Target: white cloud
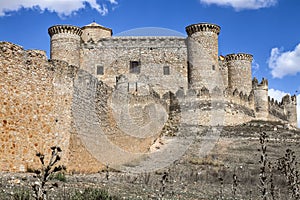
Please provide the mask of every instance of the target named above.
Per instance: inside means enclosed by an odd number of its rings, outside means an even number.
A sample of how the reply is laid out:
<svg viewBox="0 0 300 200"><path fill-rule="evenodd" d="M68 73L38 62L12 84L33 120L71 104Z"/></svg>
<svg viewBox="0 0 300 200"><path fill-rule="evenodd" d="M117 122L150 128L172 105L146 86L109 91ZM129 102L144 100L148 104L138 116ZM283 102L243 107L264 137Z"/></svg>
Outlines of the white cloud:
<svg viewBox="0 0 300 200"><path fill-rule="evenodd" d="M106 15L108 12L108 10L105 4L101 4L96 1L98 0L42 0L11 0L7 1L1 0L0 3L0 16L5 16L8 12L21 10L19 9L23 8L28 9L37 9L43 11L47 10L51 12L55 12L60 16L66 16L70 15L79 10L85 8L88 3L92 8L96 10L102 15ZM112 4L117 4L117 0L107 0Z"/></svg>
<svg viewBox="0 0 300 200"><path fill-rule="evenodd" d="M271 68L271 72L273 77L276 78L281 78L287 75L296 75L299 71L300 73L300 44L298 44L293 51L289 51L283 52L278 48L274 48L271 50L271 54L269 59L268 62L269 68Z"/></svg>
<svg viewBox="0 0 300 200"><path fill-rule="evenodd" d="M268 90L268 95L272 98L273 98L279 102L281 102L283 96L284 96L289 93L287 93L279 90L272 89L272 88ZM298 94L297 97L297 114L298 126L300 129L300 94Z"/></svg>
<svg viewBox="0 0 300 200"><path fill-rule="evenodd" d="M248 9L257 9L269 7L276 5L276 4L278 0L200 0L201 3L209 5L213 4L221 6L227 6L232 7L236 10L238 11Z"/></svg>
<svg viewBox="0 0 300 200"><path fill-rule="evenodd" d="M253 59L252 66L252 74L255 75L258 70L259 70L260 66L255 60L256 59Z"/></svg>
<svg viewBox="0 0 300 200"><path fill-rule="evenodd" d="M119 3L115 0L107 0L112 4L117 4Z"/></svg>
<svg viewBox="0 0 300 200"><path fill-rule="evenodd" d="M276 100L279 102L281 102L283 96L286 96L284 95L289 94L287 93L279 90L273 89L272 88L268 90L268 94L272 99L273 97L275 101Z"/></svg>

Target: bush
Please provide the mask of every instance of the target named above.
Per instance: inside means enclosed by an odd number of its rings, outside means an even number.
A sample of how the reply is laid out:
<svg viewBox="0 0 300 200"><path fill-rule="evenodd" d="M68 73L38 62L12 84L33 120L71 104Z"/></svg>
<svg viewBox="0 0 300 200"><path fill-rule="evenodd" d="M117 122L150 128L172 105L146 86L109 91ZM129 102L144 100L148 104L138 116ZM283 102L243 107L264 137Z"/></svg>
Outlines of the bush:
<svg viewBox="0 0 300 200"><path fill-rule="evenodd" d="M68 181L67 180L65 174L61 172L57 172L59 173L52 174L50 177L50 180L58 180L64 182Z"/></svg>
<svg viewBox="0 0 300 200"><path fill-rule="evenodd" d="M93 200L118 200L119 198L114 196L110 196L106 190L99 189L95 188L86 188L83 192L79 191L76 191L74 195L69 199L74 200L88 200L86 199Z"/></svg>

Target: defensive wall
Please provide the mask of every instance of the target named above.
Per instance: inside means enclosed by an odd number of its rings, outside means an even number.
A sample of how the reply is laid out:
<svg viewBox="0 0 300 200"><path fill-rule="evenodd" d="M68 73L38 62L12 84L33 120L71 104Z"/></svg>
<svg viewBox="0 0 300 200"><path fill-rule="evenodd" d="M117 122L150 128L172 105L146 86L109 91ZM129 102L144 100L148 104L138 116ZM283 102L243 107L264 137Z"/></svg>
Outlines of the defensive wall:
<svg viewBox="0 0 300 200"><path fill-rule="evenodd" d="M163 135L174 135L183 126L195 125L208 126L236 125L256 119L278 121L296 126L296 96L285 96L280 103L268 97L268 81L264 79L259 83L255 77L252 81L251 72L252 55L243 53L218 56L218 42L219 26L205 23L192 25L187 27L188 38L172 37L112 37L112 30L93 23L82 28L74 26L62 25L50 27L49 32L51 39L51 60L47 59L45 52L40 50L25 50L20 46L7 42L0 42L0 100L1 104L0 121L0 158L0 171L24 171L37 168L39 164L38 158L34 156L38 151L49 155L51 146L60 146L63 150L62 161L69 171L84 172L98 172L105 164L112 163L116 166L139 159L139 154L148 152L152 144Z"/></svg>

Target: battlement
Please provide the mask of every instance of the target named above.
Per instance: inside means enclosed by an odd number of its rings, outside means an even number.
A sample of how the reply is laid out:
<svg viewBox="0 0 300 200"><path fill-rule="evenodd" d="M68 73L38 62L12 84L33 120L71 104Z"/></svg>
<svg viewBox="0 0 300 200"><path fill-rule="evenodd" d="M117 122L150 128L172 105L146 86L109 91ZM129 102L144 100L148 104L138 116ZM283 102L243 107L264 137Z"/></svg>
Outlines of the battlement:
<svg viewBox="0 0 300 200"><path fill-rule="evenodd" d="M250 62L252 62L253 58L254 57L250 54L242 53L238 53L236 54L229 54L225 56L225 60L227 61L236 60L246 60Z"/></svg>
<svg viewBox="0 0 300 200"><path fill-rule="evenodd" d="M268 80L264 78L262 78L262 80L259 84L257 79L255 76L252 81L252 85L253 89L257 89L268 90Z"/></svg>
<svg viewBox="0 0 300 200"><path fill-rule="evenodd" d="M285 95L282 99L282 104L284 105L291 104L295 104L296 106L297 102L296 95L291 96L287 94L288 95Z"/></svg>
<svg viewBox="0 0 300 200"><path fill-rule="evenodd" d="M218 35L220 32L220 28L221 30L220 26L214 24L206 23L199 23L197 24L193 24L186 27L186 31L188 35L189 36L190 36L195 33L198 32L212 32Z"/></svg>
<svg viewBox="0 0 300 200"><path fill-rule="evenodd" d="M284 121L288 121L290 123L295 126L297 125L297 121L295 117L296 115L296 97L295 95L291 96L287 94L287 95L284 96L280 102L277 101L272 98L268 97L269 109L269 114L272 116L269 118L279 119Z"/></svg>
<svg viewBox="0 0 300 200"><path fill-rule="evenodd" d="M194 24L186 27L188 37L159 36L127 37L111 37L112 30L94 22L81 28L69 25L57 25L49 28L50 42L50 60L47 59L45 51L37 50L24 50L21 46L6 42L0 42L0 103L3 108L2 117L3 134L0 134L0 140L3 141L0 166L3 171L26 171L26 166L35 169L38 163L31 158L36 151L45 152L54 144L61 146L65 153L64 158L69 171L97 172L102 166L101 161L109 159L117 165L122 165L138 158L126 158L123 153L132 152L136 155L142 152L147 152L155 140L169 131L170 133L197 134L193 127L204 126L230 126L239 125L253 120L280 121L297 127L296 96L284 96L280 102L268 98L268 80L264 79L260 82L254 77L252 81L251 67L252 55L244 53L230 54L225 57L218 55L218 36L221 28L217 25L205 23ZM116 145L117 149L109 149L110 142ZM186 130L180 129L179 125L188 125ZM111 151L103 154L107 150ZM23 159L19 159L21 154Z"/></svg>
<svg viewBox="0 0 300 200"><path fill-rule="evenodd" d="M186 39L182 37L162 36L155 36L147 37L137 36L133 37L129 36L125 36L121 37L116 37L102 38L97 41L90 40L82 44L83 48L104 47L140 47L140 46L152 48L151 50L156 47L165 48L172 47L182 47L186 48L185 40Z"/></svg>
<svg viewBox="0 0 300 200"><path fill-rule="evenodd" d="M281 101L279 102L273 98L272 99L269 95L268 98L268 100L269 104L273 106L282 107L282 102Z"/></svg>
<svg viewBox="0 0 300 200"><path fill-rule="evenodd" d="M80 27L69 25L56 25L54 26L53 26L48 29L48 33L50 36L51 37L56 34L63 33L75 34L76 35L81 36L83 32L82 31Z"/></svg>
<svg viewBox="0 0 300 200"><path fill-rule="evenodd" d="M281 101L274 100L274 98L271 98L269 95L268 99L269 105L277 107L282 109L287 105L296 105L297 103L296 95L291 96L288 94L287 94L283 97L282 97Z"/></svg>

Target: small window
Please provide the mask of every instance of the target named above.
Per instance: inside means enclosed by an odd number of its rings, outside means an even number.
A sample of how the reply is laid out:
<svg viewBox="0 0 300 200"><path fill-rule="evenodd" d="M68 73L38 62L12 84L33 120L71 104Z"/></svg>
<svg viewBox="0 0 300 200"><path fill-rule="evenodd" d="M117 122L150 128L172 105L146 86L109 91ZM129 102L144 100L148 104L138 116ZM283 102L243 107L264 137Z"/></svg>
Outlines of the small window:
<svg viewBox="0 0 300 200"><path fill-rule="evenodd" d="M102 66L97 66L97 75L103 75L104 73L104 67Z"/></svg>
<svg viewBox="0 0 300 200"><path fill-rule="evenodd" d="M136 61L130 61L130 73L132 73L139 74L140 72L140 62Z"/></svg>
<svg viewBox="0 0 300 200"><path fill-rule="evenodd" d="M215 65L212 65L212 70L215 70Z"/></svg>
<svg viewBox="0 0 300 200"><path fill-rule="evenodd" d="M163 69L163 74L166 75L170 75L170 70L169 66L164 66Z"/></svg>

